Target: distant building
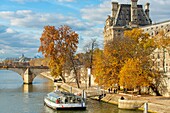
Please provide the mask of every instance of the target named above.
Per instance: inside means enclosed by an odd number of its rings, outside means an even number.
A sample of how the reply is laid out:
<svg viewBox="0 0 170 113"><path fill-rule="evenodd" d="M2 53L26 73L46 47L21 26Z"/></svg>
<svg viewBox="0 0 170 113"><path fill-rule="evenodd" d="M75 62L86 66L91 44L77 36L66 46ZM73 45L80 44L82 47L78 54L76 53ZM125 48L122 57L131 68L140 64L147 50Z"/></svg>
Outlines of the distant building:
<svg viewBox="0 0 170 113"><path fill-rule="evenodd" d="M4 60L10 60L14 62L28 62L33 58L28 58L23 55L25 54L23 54L18 58L7 58Z"/></svg>
<svg viewBox="0 0 170 113"><path fill-rule="evenodd" d="M23 53L21 57L19 57L19 62L29 62L31 59L32 58L28 58L24 56L24 55Z"/></svg>

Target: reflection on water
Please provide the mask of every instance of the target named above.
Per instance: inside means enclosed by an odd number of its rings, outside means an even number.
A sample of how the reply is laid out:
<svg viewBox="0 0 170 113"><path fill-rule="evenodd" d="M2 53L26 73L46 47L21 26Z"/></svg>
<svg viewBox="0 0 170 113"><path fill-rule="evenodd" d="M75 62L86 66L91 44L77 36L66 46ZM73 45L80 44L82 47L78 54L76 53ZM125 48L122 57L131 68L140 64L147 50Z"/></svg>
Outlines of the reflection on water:
<svg viewBox="0 0 170 113"><path fill-rule="evenodd" d="M44 112L42 113L144 113L141 111L137 111L127 110L123 110L117 109L117 106L115 105L105 103L89 99L87 101L88 105L87 103L87 109L85 111L77 110L76 111L74 110L70 111L72 110L68 111L62 110L55 111L50 108L46 106L45 107Z"/></svg>
<svg viewBox="0 0 170 113"><path fill-rule="evenodd" d="M44 102L43 101L45 95L46 97L46 94L52 91L54 87L53 88L53 83L49 80L41 76L37 76L34 80L32 85L23 84L23 81L21 76L16 73L9 71L0 71L0 108L4 108L2 109L0 109L0 113L142 113L142 111L135 111L119 110L118 111L117 106L100 102L89 99L87 101L87 110L83 111L55 111L50 108L46 106L44 106Z"/></svg>
<svg viewBox="0 0 170 113"><path fill-rule="evenodd" d="M24 93L33 92L33 85L23 84L23 88L22 86L23 90Z"/></svg>

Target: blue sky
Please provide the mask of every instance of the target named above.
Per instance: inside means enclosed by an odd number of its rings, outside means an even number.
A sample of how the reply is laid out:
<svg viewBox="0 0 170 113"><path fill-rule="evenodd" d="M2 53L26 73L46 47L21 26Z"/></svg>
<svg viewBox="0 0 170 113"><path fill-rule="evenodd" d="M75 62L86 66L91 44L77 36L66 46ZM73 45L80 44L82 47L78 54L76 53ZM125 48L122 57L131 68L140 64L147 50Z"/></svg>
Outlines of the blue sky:
<svg viewBox="0 0 170 113"><path fill-rule="evenodd" d="M126 3L130 3L130 0L1 0L0 5L0 58L13 57L19 57L22 53L29 57L34 57L37 53L38 48L40 44L39 40L43 31L43 26L48 25L52 25L58 27L61 25L68 25L79 34L79 46L78 51L81 52L83 51L83 46L88 43L91 39L96 38L99 45L103 45L103 28L107 15L111 14L111 1L115 1L126 4ZM170 14L169 10L170 2L169 0L139 0L139 4L145 5L146 1L151 3L150 8L150 13L153 23L168 20L170 20Z"/></svg>

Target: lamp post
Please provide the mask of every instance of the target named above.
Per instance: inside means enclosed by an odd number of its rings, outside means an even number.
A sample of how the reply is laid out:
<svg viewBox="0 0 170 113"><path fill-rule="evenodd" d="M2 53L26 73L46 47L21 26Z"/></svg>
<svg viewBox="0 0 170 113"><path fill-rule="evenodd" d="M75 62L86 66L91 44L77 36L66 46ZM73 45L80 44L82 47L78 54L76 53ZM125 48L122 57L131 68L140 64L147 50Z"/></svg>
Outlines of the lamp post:
<svg viewBox="0 0 170 113"><path fill-rule="evenodd" d="M91 68L88 68L88 72L89 84L89 88L91 85Z"/></svg>

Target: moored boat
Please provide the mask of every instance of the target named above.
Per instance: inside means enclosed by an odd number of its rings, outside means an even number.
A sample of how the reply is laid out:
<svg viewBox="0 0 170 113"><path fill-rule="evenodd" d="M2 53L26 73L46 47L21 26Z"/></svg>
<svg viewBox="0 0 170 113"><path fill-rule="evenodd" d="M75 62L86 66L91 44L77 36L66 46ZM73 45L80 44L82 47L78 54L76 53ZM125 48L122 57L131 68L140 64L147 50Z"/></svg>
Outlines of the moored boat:
<svg viewBox="0 0 170 113"><path fill-rule="evenodd" d="M48 93L46 97L44 99L44 103L49 107L56 110L59 109L80 109L85 110L86 108L85 96L83 93L83 96L79 96L68 92L65 92L57 90L57 91L52 92Z"/></svg>

